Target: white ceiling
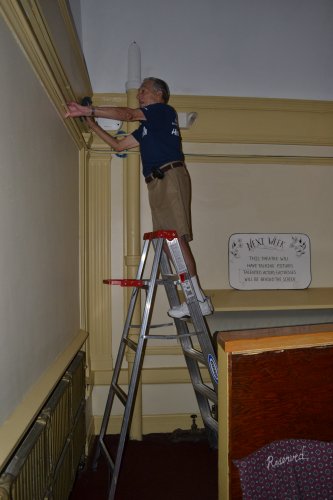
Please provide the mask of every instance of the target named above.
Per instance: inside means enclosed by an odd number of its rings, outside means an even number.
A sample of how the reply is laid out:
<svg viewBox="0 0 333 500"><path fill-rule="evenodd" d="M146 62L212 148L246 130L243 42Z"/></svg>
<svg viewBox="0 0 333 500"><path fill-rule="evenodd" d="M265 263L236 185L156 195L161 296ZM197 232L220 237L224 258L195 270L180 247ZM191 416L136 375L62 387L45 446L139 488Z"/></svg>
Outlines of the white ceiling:
<svg viewBox="0 0 333 500"><path fill-rule="evenodd" d="M333 100L333 0L207 0L203 2L196 0L171 0L167 2L155 0L128 0L124 2L112 0L70 0L80 35L94 92L124 92L127 79L127 55L129 46L134 39L141 47L142 77L157 76L166 80L174 94L267 97Z"/></svg>

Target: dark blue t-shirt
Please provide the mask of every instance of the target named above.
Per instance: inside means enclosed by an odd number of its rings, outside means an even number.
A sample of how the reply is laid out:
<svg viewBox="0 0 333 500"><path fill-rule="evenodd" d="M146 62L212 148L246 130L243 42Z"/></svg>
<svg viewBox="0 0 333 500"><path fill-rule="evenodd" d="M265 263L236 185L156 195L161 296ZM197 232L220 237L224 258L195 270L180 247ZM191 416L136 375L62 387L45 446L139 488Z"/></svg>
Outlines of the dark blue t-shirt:
<svg viewBox="0 0 333 500"><path fill-rule="evenodd" d="M153 170L167 163L175 161L183 161L184 158L181 145L181 140L177 114L171 106L163 103L155 103L141 108L146 118L141 124L132 134L139 143L143 168L143 174L145 177L151 174Z"/></svg>

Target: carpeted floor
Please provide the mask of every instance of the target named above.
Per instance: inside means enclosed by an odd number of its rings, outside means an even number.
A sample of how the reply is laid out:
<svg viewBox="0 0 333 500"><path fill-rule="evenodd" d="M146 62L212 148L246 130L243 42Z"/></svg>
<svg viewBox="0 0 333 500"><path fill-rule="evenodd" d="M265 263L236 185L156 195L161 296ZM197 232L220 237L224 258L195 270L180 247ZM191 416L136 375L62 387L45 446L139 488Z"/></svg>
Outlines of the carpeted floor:
<svg viewBox="0 0 333 500"><path fill-rule="evenodd" d="M142 441L129 441L126 445L117 487L116 500L218 500L218 477L217 450L212 448L203 435L194 436L183 434L171 433L173 434L152 434L145 436ZM97 471L92 471L91 458L83 471L79 472L71 494L68 500L108 500L108 468L103 455L99 461ZM106 440L109 449L113 450L116 446L118 436L107 436Z"/></svg>

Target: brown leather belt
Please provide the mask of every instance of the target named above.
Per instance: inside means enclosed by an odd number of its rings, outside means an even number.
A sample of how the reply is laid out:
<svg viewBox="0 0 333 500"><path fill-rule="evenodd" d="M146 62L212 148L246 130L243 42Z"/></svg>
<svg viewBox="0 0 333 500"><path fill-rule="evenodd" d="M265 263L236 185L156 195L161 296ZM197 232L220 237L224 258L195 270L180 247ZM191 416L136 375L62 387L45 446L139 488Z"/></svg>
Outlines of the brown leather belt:
<svg viewBox="0 0 333 500"><path fill-rule="evenodd" d="M157 171L164 173L171 169L181 167L185 167L184 162L180 161L174 161L176 162L171 162L162 166L156 170L159 170ZM155 174L153 173L146 177L145 178L145 182L148 183L149 183L156 178L159 178L159 176Z"/></svg>

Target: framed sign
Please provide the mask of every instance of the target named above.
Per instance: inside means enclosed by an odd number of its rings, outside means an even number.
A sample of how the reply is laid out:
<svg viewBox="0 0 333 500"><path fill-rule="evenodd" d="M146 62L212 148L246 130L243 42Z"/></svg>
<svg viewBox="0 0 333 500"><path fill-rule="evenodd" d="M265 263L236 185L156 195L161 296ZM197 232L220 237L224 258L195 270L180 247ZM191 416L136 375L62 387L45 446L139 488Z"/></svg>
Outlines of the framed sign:
<svg viewBox="0 0 333 500"><path fill-rule="evenodd" d="M232 234L229 240L228 254L229 258L229 278L230 286L236 289L243 290L268 289L305 289L310 285L311 281L310 241L307 235L298 233L284 234L269 233L261 234L240 234Z"/></svg>

